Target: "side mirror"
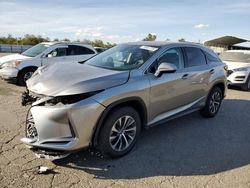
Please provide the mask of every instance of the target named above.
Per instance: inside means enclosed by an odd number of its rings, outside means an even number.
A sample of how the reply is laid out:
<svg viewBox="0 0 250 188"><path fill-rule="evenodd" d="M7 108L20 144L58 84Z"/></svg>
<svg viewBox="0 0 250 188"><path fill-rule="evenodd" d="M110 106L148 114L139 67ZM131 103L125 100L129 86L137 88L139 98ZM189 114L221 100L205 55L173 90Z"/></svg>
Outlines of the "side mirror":
<svg viewBox="0 0 250 188"><path fill-rule="evenodd" d="M157 70L154 75L157 77L159 77L162 75L160 74L167 73L174 73L177 69L177 67L173 64L168 63L164 62L160 64Z"/></svg>

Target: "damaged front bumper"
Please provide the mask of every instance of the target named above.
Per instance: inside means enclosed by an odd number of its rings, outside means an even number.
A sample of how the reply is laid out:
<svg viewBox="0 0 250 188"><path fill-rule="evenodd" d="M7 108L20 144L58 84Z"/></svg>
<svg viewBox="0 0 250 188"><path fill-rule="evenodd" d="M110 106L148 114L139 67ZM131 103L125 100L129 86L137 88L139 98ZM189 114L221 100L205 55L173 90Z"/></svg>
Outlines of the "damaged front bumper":
<svg viewBox="0 0 250 188"><path fill-rule="evenodd" d="M64 155L77 150L88 147L91 143L95 127L99 118L103 111L104 111L105 107L94 100L89 98L83 100L73 104L71 104L63 105L65 104L49 105L44 102L45 97L36 101L38 98L37 96L33 96L26 92L22 96L22 104L25 105L32 103L32 105L28 112L26 119L26 124L25 129L26 137L22 138L21 141L30 147L34 151L37 153L42 151L42 153L50 155ZM47 97L47 100L52 98L54 97Z"/></svg>
<svg viewBox="0 0 250 188"><path fill-rule="evenodd" d="M28 90L26 90L26 91L22 93L21 98L21 102L22 106L31 105L31 104L39 99L38 97L30 95Z"/></svg>

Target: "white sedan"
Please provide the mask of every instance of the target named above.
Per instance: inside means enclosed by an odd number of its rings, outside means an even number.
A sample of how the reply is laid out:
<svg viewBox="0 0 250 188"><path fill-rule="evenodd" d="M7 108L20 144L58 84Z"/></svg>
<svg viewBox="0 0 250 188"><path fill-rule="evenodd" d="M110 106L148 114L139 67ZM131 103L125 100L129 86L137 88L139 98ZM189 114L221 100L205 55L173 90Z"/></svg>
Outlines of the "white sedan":
<svg viewBox="0 0 250 188"><path fill-rule="evenodd" d="M227 64L228 68L228 73L227 78L229 86L230 85L236 85L241 86L242 89L246 90L250 90L250 51L248 50L229 50L220 54L220 57L223 62Z"/></svg>
<svg viewBox="0 0 250 188"><path fill-rule="evenodd" d="M97 54L97 52L92 46L83 44L76 43L54 42L45 42L36 45L27 50L21 54L14 54L6 56L0 58L0 77L6 80L17 80L20 85L25 85L27 79L29 79L38 67L46 65L53 63L66 62L75 62L84 61Z"/></svg>

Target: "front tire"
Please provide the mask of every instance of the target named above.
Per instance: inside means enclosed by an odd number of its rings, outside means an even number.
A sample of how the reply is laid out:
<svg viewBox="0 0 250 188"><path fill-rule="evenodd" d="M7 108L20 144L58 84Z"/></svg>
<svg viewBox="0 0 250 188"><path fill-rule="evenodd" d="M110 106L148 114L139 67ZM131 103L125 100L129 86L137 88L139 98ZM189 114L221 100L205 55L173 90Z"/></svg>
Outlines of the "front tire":
<svg viewBox="0 0 250 188"><path fill-rule="evenodd" d="M220 108L223 97L222 91L219 87L215 86L210 92L207 98L206 104L205 106L200 112L203 117L211 118L217 115L218 112Z"/></svg>
<svg viewBox="0 0 250 188"><path fill-rule="evenodd" d="M18 84L22 86L25 86L26 85L26 81L31 77L36 70L36 68L27 68L23 70L19 73L18 78Z"/></svg>
<svg viewBox="0 0 250 188"><path fill-rule="evenodd" d="M121 107L123 108L118 108L111 112L108 116L101 130L99 138L98 146L102 153L114 158L120 157L128 153L134 146L139 136L141 129L141 121L140 117L138 113L134 108L130 107Z"/></svg>

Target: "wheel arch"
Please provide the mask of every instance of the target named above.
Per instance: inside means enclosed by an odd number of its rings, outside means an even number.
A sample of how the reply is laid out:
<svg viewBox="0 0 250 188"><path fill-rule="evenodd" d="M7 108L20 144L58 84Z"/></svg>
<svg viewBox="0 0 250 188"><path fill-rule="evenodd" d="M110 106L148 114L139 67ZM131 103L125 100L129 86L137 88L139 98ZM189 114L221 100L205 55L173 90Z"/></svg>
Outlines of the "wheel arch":
<svg viewBox="0 0 250 188"><path fill-rule="evenodd" d="M101 128L107 117L110 113L118 108L129 106L133 108L137 111L140 116L142 123L142 130L144 129L147 122L147 110L146 106L144 102L141 98L137 97L129 97L115 102L109 105L104 111L98 121L95 127L92 139L91 145L93 146L97 146L98 142L98 138L100 133Z"/></svg>
<svg viewBox="0 0 250 188"><path fill-rule="evenodd" d="M35 69L35 70L39 67L35 66L27 66L29 67L25 67L18 71L18 78L22 72L28 69Z"/></svg>
<svg viewBox="0 0 250 188"><path fill-rule="evenodd" d="M215 87L219 87L220 88L222 92L223 98L225 97L226 88L227 86L226 87L224 82L217 82L211 87L210 91Z"/></svg>

